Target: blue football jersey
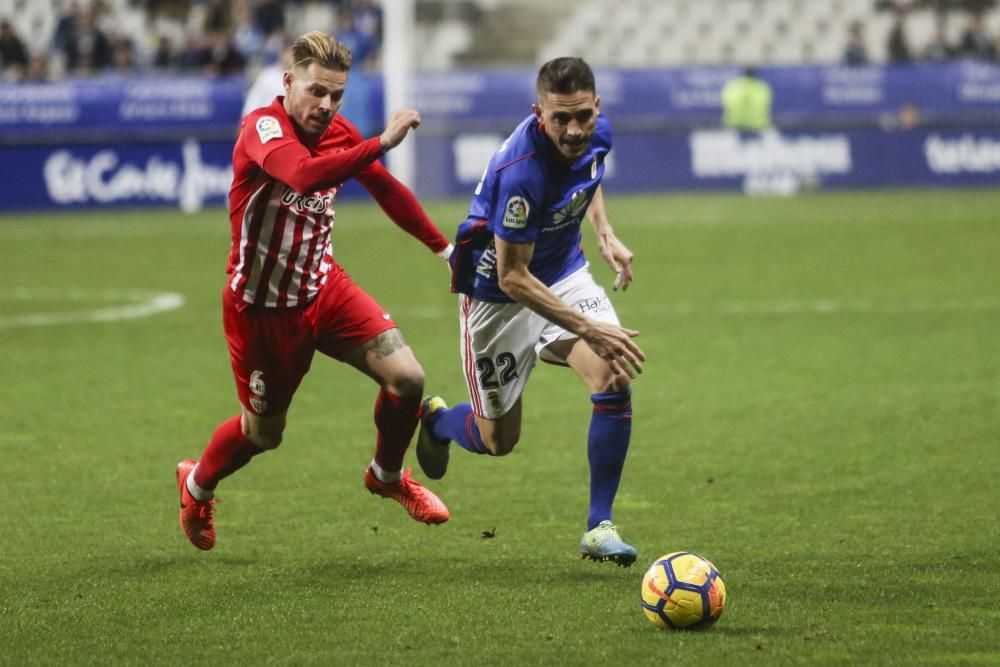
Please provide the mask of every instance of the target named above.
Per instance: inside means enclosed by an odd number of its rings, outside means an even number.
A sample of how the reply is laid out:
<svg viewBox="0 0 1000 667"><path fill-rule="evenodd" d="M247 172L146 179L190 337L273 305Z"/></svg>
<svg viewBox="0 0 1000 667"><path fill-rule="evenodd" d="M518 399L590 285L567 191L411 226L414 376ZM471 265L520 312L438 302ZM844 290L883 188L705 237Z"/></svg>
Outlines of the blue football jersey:
<svg viewBox="0 0 1000 667"><path fill-rule="evenodd" d="M498 286L494 240L498 236L509 243L534 243L534 253L529 265L530 272L548 287L585 265L586 261L581 246L581 223L605 171L605 158L611 147L612 139L610 122L603 116L598 117L595 131L588 151L571 166L560 161L549 139L539 127L535 116L531 115L520 123L491 159L473 197L467 218L459 226L452 261L454 290L484 301L497 302L513 301Z"/></svg>

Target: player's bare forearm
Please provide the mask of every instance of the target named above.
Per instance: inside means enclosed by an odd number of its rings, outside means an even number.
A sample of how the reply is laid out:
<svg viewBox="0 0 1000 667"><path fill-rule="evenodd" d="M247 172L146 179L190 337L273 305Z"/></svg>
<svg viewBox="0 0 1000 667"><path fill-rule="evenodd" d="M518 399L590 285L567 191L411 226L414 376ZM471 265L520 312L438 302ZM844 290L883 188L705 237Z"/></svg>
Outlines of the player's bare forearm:
<svg viewBox="0 0 1000 667"><path fill-rule="evenodd" d="M534 245L530 243L509 243L498 237L495 240L499 286L508 296L537 313L547 320L581 336L588 323L587 318L571 309L529 271L528 266L533 255Z"/></svg>
<svg viewBox="0 0 1000 667"><path fill-rule="evenodd" d="M634 278L632 270L633 253L618 239L611 226L606 213L602 187L598 186L587 212L587 216L594 230L598 243L599 250L603 259L616 274L614 289L625 291Z"/></svg>
<svg viewBox="0 0 1000 667"><path fill-rule="evenodd" d="M581 337L585 337L590 320L572 309L526 269L522 271L509 272L500 279L501 289L513 299L548 320Z"/></svg>
<svg viewBox="0 0 1000 667"><path fill-rule="evenodd" d="M631 377L642 372L642 362L645 358L641 350L632 339L638 332L589 318L568 305L532 274L528 268L533 251L533 244L510 244L496 237L497 267L500 286L508 296L550 321L575 334L585 341L601 358L606 360L615 374L624 373Z"/></svg>
<svg viewBox="0 0 1000 667"><path fill-rule="evenodd" d="M590 222L595 234L600 238L608 231L610 231L610 225L606 211L602 187L599 185L596 189L590 204L587 210L586 216Z"/></svg>

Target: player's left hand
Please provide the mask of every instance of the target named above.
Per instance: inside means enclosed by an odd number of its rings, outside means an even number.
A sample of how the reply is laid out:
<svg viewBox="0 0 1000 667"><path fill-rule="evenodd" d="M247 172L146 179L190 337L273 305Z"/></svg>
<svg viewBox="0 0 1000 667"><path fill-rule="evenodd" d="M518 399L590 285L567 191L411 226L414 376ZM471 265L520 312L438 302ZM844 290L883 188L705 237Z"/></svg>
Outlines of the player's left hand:
<svg viewBox="0 0 1000 667"><path fill-rule="evenodd" d="M454 244L449 243L447 247L442 250L437 252L436 255L441 258L448 262L452 253L454 250Z"/></svg>
<svg viewBox="0 0 1000 667"><path fill-rule="evenodd" d="M616 274L612 290L626 291L633 278L632 263L635 255L612 233L599 240L599 246L602 257Z"/></svg>

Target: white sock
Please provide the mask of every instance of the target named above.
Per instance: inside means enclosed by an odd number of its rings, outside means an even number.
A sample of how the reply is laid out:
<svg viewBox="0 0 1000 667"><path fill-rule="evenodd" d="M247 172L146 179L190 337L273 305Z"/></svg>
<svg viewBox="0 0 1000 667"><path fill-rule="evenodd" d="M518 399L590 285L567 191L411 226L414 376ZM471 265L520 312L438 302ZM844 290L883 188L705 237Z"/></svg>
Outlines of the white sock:
<svg viewBox="0 0 1000 667"><path fill-rule="evenodd" d="M385 483L395 483L400 481L402 476L402 470L395 472L386 471L380 467L376 461L372 459L370 466L376 478Z"/></svg>
<svg viewBox="0 0 1000 667"><path fill-rule="evenodd" d="M203 489L195 482L194 474L197 469L196 465L186 479L186 485L188 490L192 497L199 501L205 501L209 500L214 496L214 492Z"/></svg>

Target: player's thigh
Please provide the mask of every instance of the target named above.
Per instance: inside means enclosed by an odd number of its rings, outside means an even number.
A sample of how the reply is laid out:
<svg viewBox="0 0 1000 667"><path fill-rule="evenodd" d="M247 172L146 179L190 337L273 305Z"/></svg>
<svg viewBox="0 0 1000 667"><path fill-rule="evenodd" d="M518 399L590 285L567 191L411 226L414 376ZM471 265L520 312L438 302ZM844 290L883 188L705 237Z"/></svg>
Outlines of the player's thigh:
<svg viewBox="0 0 1000 667"><path fill-rule="evenodd" d="M253 415L268 417L285 414L296 390L310 367L314 349L308 326L302 320L302 310L296 309L247 308L241 310L236 298L228 292L224 295L223 314L224 329L238 395L245 411Z"/></svg>
<svg viewBox="0 0 1000 667"><path fill-rule="evenodd" d="M335 267L322 291L306 311L312 325L317 348L321 353L354 366L383 386L389 386L399 389L420 385L422 390L423 372L390 315L372 296L351 280L341 268Z"/></svg>
<svg viewBox="0 0 1000 667"><path fill-rule="evenodd" d="M610 324L620 325L620 321L604 288L597 284L590 273L588 267L584 267L549 288L566 304L586 317ZM543 361L564 365L570 365L568 357L578 341L582 342L577 335L554 323L547 322L536 348L539 356Z"/></svg>
<svg viewBox="0 0 1000 667"><path fill-rule="evenodd" d="M527 308L515 303L488 303L461 296L460 301L460 349L464 374L473 411L479 417L496 420L509 413L519 400L536 361L534 348L546 321Z"/></svg>

